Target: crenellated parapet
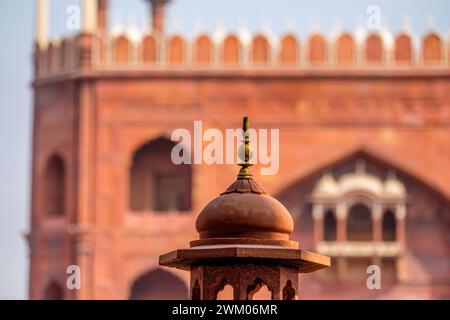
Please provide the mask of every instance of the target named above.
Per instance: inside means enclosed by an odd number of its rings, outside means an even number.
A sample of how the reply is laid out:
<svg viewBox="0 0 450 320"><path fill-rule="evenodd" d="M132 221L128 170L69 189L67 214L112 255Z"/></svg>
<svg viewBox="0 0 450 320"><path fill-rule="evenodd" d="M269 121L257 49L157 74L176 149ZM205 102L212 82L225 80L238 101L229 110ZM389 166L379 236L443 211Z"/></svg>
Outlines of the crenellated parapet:
<svg viewBox="0 0 450 320"><path fill-rule="evenodd" d="M111 34L103 33L91 34L87 50L90 50L90 64L92 69L118 69L123 70L128 68L161 69L199 69L204 70L229 69L314 69L355 68L392 68L401 67L414 68L449 67L449 40L435 32L430 32L418 40L410 34L402 33L395 36L377 33L368 34L362 40L349 33L343 33L334 37L327 37L319 33L310 34L307 38L302 39L291 33L276 37L260 33L244 37L242 34L230 34L216 35L200 34L190 39L179 34L167 36L149 34L137 37L127 33ZM80 65L80 53L87 48L81 48L80 36L54 41L50 41L46 47L37 50L38 78L76 70Z"/></svg>

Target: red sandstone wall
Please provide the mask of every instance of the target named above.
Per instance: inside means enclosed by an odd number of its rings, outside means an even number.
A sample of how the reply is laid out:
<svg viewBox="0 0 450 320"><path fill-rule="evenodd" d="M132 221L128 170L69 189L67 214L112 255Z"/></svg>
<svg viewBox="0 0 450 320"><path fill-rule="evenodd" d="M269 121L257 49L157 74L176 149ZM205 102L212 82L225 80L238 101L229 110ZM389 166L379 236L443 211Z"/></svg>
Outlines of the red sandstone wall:
<svg viewBox="0 0 450 320"><path fill-rule="evenodd" d="M185 72L181 74L174 71L111 71L98 78L93 73L91 82L84 81L85 89L71 81L66 82L52 81L39 83L36 91L34 149L31 276L30 297L40 299L44 286L53 278L64 284L66 266L70 263L82 264L86 281L78 298L126 298L132 283L138 276L157 265L157 255L186 245L197 236L193 228L195 216L206 203L225 189L233 180L237 172L236 166L195 166L193 172L193 209L191 214L180 216L138 216L129 212L128 203L129 168L133 154L143 144L162 135L168 137L175 128L192 128L193 120L202 120L205 128L238 128L243 115L248 115L255 128L279 128L281 133L280 170L277 176L259 176L257 165L252 171L267 193L278 194L310 173L358 150L363 150L420 180L445 198L450 200L450 84L448 70L441 68L435 71L407 69L403 71L331 70L319 72L274 70L255 72L237 71ZM68 174L67 189L67 218L60 221L48 221L42 218L41 205L42 197L41 178L46 159L56 153L65 160ZM352 38L342 37L332 51L324 38L313 37L308 45L308 60L321 64L331 55L344 65L355 58ZM183 38L173 38L168 41L167 61L180 67L187 55ZM235 37L224 41L225 51L219 51L219 56L227 64L237 63L241 58L240 43ZM265 39L255 38L251 52L252 61L265 64L273 55L267 49ZM434 37L426 39L422 55L430 64L442 59L439 42ZM416 56L410 52L408 38L396 38L395 60L408 63ZM121 38L114 47L114 59L120 63L127 63L132 55L128 40ZM367 60L375 64L383 54L377 38L369 38L366 48ZM285 39L280 58L287 63L299 57L295 40ZM204 65L210 58L209 43L206 38L199 41L194 60ZM155 61L159 54L148 39L142 52L145 61ZM73 231L67 223L77 221L86 229ZM50 59L46 67L53 71L54 61ZM307 247L311 242L306 235L302 243ZM188 275L179 273L187 281Z"/></svg>

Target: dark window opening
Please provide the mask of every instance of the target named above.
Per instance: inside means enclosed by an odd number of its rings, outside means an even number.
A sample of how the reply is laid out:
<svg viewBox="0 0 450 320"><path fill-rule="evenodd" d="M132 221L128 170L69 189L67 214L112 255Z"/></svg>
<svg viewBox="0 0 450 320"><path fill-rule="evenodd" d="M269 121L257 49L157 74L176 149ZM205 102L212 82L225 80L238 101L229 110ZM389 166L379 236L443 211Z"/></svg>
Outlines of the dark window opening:
<svg viewBox="0 0 450 320"><path fill-rule="evenodd" d="M324 224L324 240L327 241L336 241L337 239L337 230L336 232L337 226L336 219L334 214L332 211L328 211L325 213Z"/></svg>
<svg viewBox="0 0 450 320"><path fill-rule="evenodd" d="M384 213L383 220L382 229L383 227L382 240L385 241L395 241L396 239L396 219L394 214L392 211L388 211Z"/></svg>
<svg viewBox="0 0 450 320"><path fill-rule="evenodd" d="M373 239L372 232L372 219L371 212L367 206L363 204L356 204L351 207L348 218L347 231L347 240L352 241L370 241Z"/></svg>
<svg viewBox="0 0 450 320"><path fill-rule="evenodd" d="M178 211L189 211L191 208L191 182L192 170L190 165L175 165L171 159L171 154L174 143L165 139L162 138L152 141L140 148L134 155L130 175L130 209L135 212L152 211L162 212L171 210Z"/></svg>

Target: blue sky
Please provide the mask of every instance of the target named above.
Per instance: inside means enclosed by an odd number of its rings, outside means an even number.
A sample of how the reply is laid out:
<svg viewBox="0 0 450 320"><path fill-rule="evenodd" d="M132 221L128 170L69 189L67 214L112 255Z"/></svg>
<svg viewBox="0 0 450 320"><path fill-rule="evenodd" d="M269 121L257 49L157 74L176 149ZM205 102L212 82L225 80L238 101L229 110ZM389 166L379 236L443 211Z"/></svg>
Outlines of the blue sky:
<svg viewBox="0 0 450 320"><path fill-rule="evenodd" d="M1 0L0 5L0 40L2 45L0 53L0 144L2 151L0 161L0 299L22 299L27 297L28 265L27 250L23 235L28 229L32 111L32 93L30 89L34 10L33 0ZM376 5L380 7L382 16L389 29L396 32L402 28L405 15L409 15L413 31L419 35L423 34L428 28L431 19L437 30L449 36L450 27L450 2L446 0L370 0L342 0L338 1L326 0L303 1L293 0L173 0L168 13L168 31L179 30L191 35L196 25L207 31L213 31L220 20L227 29L232 30L243 24L253 31L268 23L277 34L284 31L288 21L295 26L297 33L302 36L306 35L313 20L317 21L322 30L328 33L337 22L344 29L353 30L357 25L358 18L363 20L367 17L366 10L369 5ZM148 8L143 0L112 0L111 20L142 25L147 23ZM67 18L66 9L70 4L79 4L79 0L51 0L51 36L59 36L68 32L65 27Z"/></svg>

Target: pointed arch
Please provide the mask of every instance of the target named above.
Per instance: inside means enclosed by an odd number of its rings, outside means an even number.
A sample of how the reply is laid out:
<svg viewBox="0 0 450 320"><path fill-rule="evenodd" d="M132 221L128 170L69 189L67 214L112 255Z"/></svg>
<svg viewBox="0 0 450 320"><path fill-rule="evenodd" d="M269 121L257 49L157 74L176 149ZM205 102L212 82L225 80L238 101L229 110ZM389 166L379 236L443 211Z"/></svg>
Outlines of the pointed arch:
<svg viewBox="0 0 450 320"><path fill-rule="evenodd" d="M142 56L142 60L146 63L156 63L158 59L158 54L157 43L155 37L151 35L146 35L148 36L145 36L142 42L142 53L141 51Z"/></svg>
<svg viewBox="0 0 450 320"><path fill-rule="evenodd" d="M114 46L113 55L113 60L118 63L125 63L129 61L130 61L131 53L131 43L128 38L124 35L122 35L117 38L113 40L113 48Z"/></svg>
<svg viewBox="0 0 450 320"><path fill-rule="evenodd" d="M366 63L373 64L379 64L382 62L383 58L384 47L383 46L383 42L381 38L378 34L371 34L366 38L365 43L365 57Z"/></svg>
<svg viewBox="0 0 450 320"><path fill-rule="evenodd" d="M45 168L43 179L44 204L43 207L44 214L51 217L55 217L64 216L66 212L66 168L63 158L57 154L53 154L47 162Z"/></svg>
<svg viewBox="0 0 450 320"><path fill-rule="evenodd" d="M287 34L282 37L279 55L279 60L280 64L285 65L295 65L299 60L299 56L300 46L298 41L295 35L289 34Z"/></svg>
<svg viewBox="0 0 450 320"><path fill-rule="evenodd" d="M408 35L403 33L398 35L395 40L395 51L394 56L396 63L405 64L411 64L413 60L413 50L411 37Z"/></svg>
<svg viewBox="0 0 450 320"><path fill-rule="evenodd" d="M170 65L177 65L177 66L181 65L185 63L186 51L186 44L184 39L179 35L173 35L169 40L167 46L167 63Z"/></svg>
<svg viewBox="0 0 450 320"><path fill-rule="evenodd" d="M209 36L205 35L200 35L196 38L194 48L194 54L193 58L194 64L199 65L208 65L212 63L213 57L213 44Z"/></svg>
<svg viewBox="0 0 450 320"><path fill-rule="evenodd" d="M439 35L435 33L429 33L423 38L422 45L422 59L425 64L437 64L442 62L443 55L442 52L442 47L443 47L441 39Z"/></svg>
<svg viewBox="0 0 450 320"><path fill-rule="evenodd" d="M316 34L318 33L311 35L308 41L308 61L312 64L322 64L326 62L327 56L327 43L325 37L321 34Z"/></svg>
<svg viewBox="0 0 450 320"><path fill-rule="evenodd" d="M335 46L335 55L336 63L340 65L345 64L351 64L355 62L355 55L356 49L355 42L352 36L347 33L343 33L337 40Z"/></svg>
<svg viewBox="0 0 450 320"><path fill-rule="evenodd" d="M221 56L221 61L226 65L239 65L241 60L242 51L242 47L240 41L237 36L233 35L228 35L224 40L222 45Z"/></svg>
<svg viewBox="0 0 450 320"><path fill-rule="evenodd" d="M267 39L264 35L259 34L254 37L252 41L252 48L251 55L252 63L255 64L266 64L269 62L270 58L270 45Z"/></svg>

